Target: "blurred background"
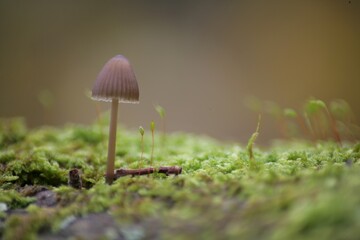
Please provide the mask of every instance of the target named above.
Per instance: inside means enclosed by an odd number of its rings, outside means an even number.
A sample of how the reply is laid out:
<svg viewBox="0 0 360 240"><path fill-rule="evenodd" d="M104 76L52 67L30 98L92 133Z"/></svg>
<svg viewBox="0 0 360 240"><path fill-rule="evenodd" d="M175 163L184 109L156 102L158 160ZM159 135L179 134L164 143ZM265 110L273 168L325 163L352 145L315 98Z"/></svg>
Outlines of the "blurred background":
<svg viewBox="0 0 360 240"><path fill-rule="evenodd" d="M305 100L312 96L327 102L339 98L346 100L354 111L357 120L360 116L359 96L360 84L360 4L358 0L290 1L103 1L32 1L0 0L0 117L24 116L30 128L45 125L60 126L70 122L84 124L93 123L96 119L95 102L86 97L86 91L91 89L99 71L108 60L118 54L123 54L130 60L136 73L140 88L140 105L120 104L119 121L127 127L136 128L140 125L147 126L151 120L161 122L153 106L159 104L167 110L166 122L168 131L185 131L207 135L223 140L246 142L256 127L258 115L245 106L244 100L251 96L276 102L281 106L301 109ZM259 142L265 143L280 136L273 119L265 114L262 119ZM48 99L51 106L45 109L41 99ZM101 111L106 111L110 105L101 103Z"/></svg>

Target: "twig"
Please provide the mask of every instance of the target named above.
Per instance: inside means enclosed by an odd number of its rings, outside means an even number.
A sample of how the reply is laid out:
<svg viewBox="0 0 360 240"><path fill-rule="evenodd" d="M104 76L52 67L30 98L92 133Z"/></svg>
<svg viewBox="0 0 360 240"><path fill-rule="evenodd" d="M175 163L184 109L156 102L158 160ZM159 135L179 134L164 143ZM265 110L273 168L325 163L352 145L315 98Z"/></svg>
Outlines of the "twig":
<svg viewBox="0 0 360 240"><path fill-rule="evenodd" d="M173 174L177 176L179 173L180 175L182 171L182 167L174 166L171 166L167 167L159 167L158 169L151 167L147 168L135 169L127 169L119 168L121 169L116 169L115 172L114 180L118 179L118 178L130 175L133 177L139 175L148 175L154 173L163 173L167 175Z"/></svg>
<svg viewBox="0 0 360 240"><path fill-rule="evenodd" d="M140 175L147 175L153 173L154 173L155 169L151 167L147 168L135 169L122 169L124 168L117 169L115 170L115 174L114 179L116 179L125 176L129 175L133 176Z"/></svg>
<svg viewBox="0 0 360 240"><path fill-rule="evenodd" d="M169 167L159 167L158 172L159 173L164 173L168 176L169 174L173 174L177 176L177 175L182 173L182 167L175 166L171 166Z"/></svg>

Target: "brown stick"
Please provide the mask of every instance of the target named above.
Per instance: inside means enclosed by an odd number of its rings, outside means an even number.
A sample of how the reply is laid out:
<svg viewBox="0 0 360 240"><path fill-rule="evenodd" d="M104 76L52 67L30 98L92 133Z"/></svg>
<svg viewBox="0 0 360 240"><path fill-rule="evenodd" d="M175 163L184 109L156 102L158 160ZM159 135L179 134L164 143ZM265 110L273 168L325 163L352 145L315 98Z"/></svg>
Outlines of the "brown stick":
<svg viewBox="0 0 360 240"><path fill-rule="evenodd" d="M154 173L155 169L151 167L147 168L135 169L122 169L124 168L117 169L115 170L115 174L114 179L116 179L125 176L129 175L133 176L140 175L144 175Z"/></svg>
<svg viewBox="0 0 360 240"><path fill-rule="evenodd" d="M164 173L168 176L169 174L173 174L177 176L179 173L180 175L182 171L182 167L175 166L172 166L168 167L159 167L158 172L159 173Z"/></svg>
<svg viewBox="0 0 360 240"><path fill-rule="evenodd" d="M151 167L147 168L135 169L122 169L124 168L117 169L115 170L114 179L115 180L121 177L127 176L130 175L133 177L139 175L148 175L154 173L163 173L167 175L173 174L177 176L179 173L180 175L182 171L182 167L175 166L172 166L168 167L159 167L158 169Z"/></svg>

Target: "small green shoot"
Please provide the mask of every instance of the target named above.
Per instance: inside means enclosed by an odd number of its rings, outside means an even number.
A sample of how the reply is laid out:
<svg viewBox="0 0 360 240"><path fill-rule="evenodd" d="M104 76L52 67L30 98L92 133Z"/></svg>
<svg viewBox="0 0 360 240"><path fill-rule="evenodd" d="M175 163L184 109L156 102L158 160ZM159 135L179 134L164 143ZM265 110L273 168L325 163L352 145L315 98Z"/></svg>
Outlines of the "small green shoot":
<svg viewBox="0 0 360 240"><path fill-rule="evenodd" d="M259 134L259 131L261 119L261 115L259 115L256 131L254 132L248 141L247 147L246 148L248 152L250 163L251 164L253 164L255 159L254 157L253 150L253 146Z"/></svg>
<svg viewBox="0 0 360 240"><path fill-rule="evenodd" d="M305 115L308 119L310 125L316 125L314 126L316 127L312 126L313 130L317 129L317 134L319 134L321 138L325 138L327 134L326 133L326 125L330 125L332 131L334 136L334 139L340 144L341 144L341 140L340 135L337 128L335 119L333 117L326 104L322 100L316 99L309 99L305 105ZM310 120L313 119L313 122Z"/></svg>
<svg viewBox="0 0 360 240"><path fill-rule="evenodd" d="M164 108L162 106L158 105L157 106L156 104L155 109L158 113L161 118L164 119L166 113Z"/></svg>
<svg viewBox="0 0 360 240"><path fill-rule="evenodd" d="M327 128L326 123L327 125L326 119L324 116L323 108L324 110L326 106L324 102L320 100L312 98L308 99L310 100L307 100L304 106L304 116L306 123L312 134L314 140L317 139L323 139L325 136L325 131Z"/></svg>
<svg viewBox="0 0 360 240"><path fill-rule="evenodd" d="M285 108L283 111L284 116L288 118L293 118L293 119L297 118L297 114L295 110L290 108Z"/></svg>
<svg viewBox="0 0 360 240"><path fill-rule="evenodd" d="M156 105L155 107L154 105L155 109L159 115L161 120L162 128L162 140L165 140L166 132L166 126L165 119L166 113L165 109L161 106L160 105Z"/></svg>
<svg viewBox="0 0 360 240"><path fill-rule="evenodd" d="M309 116L311 116L317 113L323 109L326 108L326 104L321 100L311 98L311 99L308 100L305 105L305 112L307 112Z"/></svg>
<svg viewBox="0 0 360 240"><path fill-rule="evenodd" d="M140 158L139 167L140 169L140 163L142 163L144 148L144 143L143 138L144 140L144 134L145 132L143 127L141 125L139 128L139 132L141 136L141 154Z"/></svg>
<svg viewBox="0 0 360 240"><path fill-rule="evenodd" d="M246 97L243 103L251 110L257 113L265 112L271 116L278 122L279 129L284 137L296 137L302 136L313 141L333 139L341 145L342 140L358 141L360 132L360 128L356 123L356 118L349 104L344 99L335 99L328 104L319 99L311 98L305 101L305 102L301 111L291 108L283 108L276 103L269 101L264 101L254 97Z"/></svg>
<svg viewBox="0 0 360 240"><path fill-rule="evenodd" d="M154 147L154 137L155 125L154 121L151 121L150 126L150 127L152 134L152 146L151 155L150 162L150 166L152 166L153 159Z"/></svg>

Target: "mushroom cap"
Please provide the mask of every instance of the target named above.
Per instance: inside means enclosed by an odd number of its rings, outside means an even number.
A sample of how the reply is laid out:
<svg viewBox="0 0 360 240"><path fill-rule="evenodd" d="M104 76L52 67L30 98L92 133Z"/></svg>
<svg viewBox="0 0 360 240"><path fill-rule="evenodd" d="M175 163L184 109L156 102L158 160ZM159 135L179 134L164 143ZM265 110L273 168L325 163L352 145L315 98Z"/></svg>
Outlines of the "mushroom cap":
<svg viewBox="0 0 360 240"><path fill-rule="evenodd" d="M135 103L139 103L139 89L135 74L129 62L125 57L121 55L117 55L108 61L104 66L100 72L93 86L92 93L92 99L99 101L104 101L109 102L117 98L120 102Z"/></svg>

